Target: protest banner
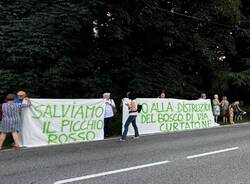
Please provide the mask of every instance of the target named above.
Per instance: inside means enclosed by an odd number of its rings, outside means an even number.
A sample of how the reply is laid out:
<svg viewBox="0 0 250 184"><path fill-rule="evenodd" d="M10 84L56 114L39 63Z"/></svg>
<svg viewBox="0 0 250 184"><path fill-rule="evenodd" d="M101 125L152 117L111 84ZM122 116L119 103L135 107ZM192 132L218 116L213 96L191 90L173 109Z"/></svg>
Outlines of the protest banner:
<svg viewBox="0 0 250 184"><path fill-rule="evenodd" d="M195 129L210 128L208 127L218 126L218 124L214 122L214 117L212 111L211 102L209 99L205 100L190 100L168 99L154 99L138 98L137 103L142 105L141 113L138 113L136 121L140 134L148 134L164 132L172 132L186 130ZM128 109L124 101L123 106L123 131L124 129L124 125L128 116ZM132 126L129 127L128 135L134 135L134 132Z"/></svg>
<svg viewBox="0 0 250 184"><path fill-rule="evenodd" d="M32 106L23 110L22 115L22 120L23 124L22 129L22 139L23 145L29 147L46 145L57 144L62 144L87 141L100 140L104 139L103 131L103 127L104 111L105 105L102 99L31 99Z"/></svg>

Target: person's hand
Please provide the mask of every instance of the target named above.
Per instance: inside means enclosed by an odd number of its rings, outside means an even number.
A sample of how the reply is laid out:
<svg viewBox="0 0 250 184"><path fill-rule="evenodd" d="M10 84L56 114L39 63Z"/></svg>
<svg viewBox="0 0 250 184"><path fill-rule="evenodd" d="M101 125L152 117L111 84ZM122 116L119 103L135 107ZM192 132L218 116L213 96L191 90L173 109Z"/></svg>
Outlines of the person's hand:
<svg viewBox="0 0 250 184"><path fill-rule="evenodd" d="M25 100L29 103L27 104L31 104L31 100L27 97L25 97L24 100Z"/></svg>

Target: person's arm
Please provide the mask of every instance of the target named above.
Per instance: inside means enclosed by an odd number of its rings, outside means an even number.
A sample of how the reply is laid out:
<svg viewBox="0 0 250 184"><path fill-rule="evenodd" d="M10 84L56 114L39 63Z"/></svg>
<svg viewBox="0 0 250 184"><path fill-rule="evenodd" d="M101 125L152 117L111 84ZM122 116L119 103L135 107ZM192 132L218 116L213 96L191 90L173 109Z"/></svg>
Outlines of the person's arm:
<svg viewBox="0 0 250 184"><path fill-rule="evenodd" d="M108 105L113 106L112 103L113 100L109 99L111 100L107 100L104 102Z"/></svg>
<svg viewBox="0 0 250 184"><path fill-rule="evenodd" d="M27 101L27 104L21 104L20 106L21 108L30 107L32 105L30 100L27 96L26 98L23 99Z"/></svg>
<svg viewBox="0 0 250 184"><path fill-rule="evenodd" d="M238 106L240 105L237 105L237 109L241 112L245 112Z"/></svg>
<svg viewBox="0 0 250 184"><path fill-rule="evenodd" d="M220 106L223 107L224 107L225 103L223 100L220 102Z"/></svg>
<svg viewBox="0 0 250 184"><path fill-rule="evenodd" d="M114 109L116 107L115 103L113 99L111 99L111 105Z"/></svg>
<svg viewBox="0 0 250 184"><path fill-rule="evenodd" d="M122 107L123 103L127 106L129 107L129 102L125 99L127 98L123 98L122 101L121 105Z"/></svg>

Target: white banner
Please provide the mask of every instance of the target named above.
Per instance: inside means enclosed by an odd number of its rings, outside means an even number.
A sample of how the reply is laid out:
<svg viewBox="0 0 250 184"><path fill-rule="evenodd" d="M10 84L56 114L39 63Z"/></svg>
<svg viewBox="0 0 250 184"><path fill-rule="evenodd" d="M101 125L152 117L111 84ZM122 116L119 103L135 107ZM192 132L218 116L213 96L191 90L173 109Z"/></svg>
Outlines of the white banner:
<svg viewBox="0 0 250 184"><path fill-rule="evenodd" d="M22 139L23 145L29 147L46 145L57 144L63 144L77 142L91 141L96 140L100 140L104 139L103 130L103 125L105 104L103 103L103 99L31 99L32 105L30 108L24 108L22 115L23 128L22 129Z"/></svg>
<svg viewBox="0 0 250 184"><path fill-rule="evenodd" d="M171 132L184 130L197 129L207 128L219 125L215 123L210 100L190 100L168 99L154 99L138 98L137 103L142 105L142 111L138 115L136 119L136 123L138 127L140 134L148 134L164 132ZM124 129L124 125L128 117L128 109L124 101L123 108L123 131ZM134 131L132 125L130 125L128 135L134 135Z"/></svg>

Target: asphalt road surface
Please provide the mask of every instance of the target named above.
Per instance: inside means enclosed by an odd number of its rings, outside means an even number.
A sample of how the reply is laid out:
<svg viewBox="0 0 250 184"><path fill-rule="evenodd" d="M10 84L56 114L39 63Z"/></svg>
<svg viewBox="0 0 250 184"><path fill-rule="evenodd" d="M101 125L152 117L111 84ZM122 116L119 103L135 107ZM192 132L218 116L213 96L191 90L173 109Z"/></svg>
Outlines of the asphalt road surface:
<svg viewBox="0 0 250 184"><path fill-rule="evenodd" d="M0 184L46 184L75 183L98 184L204 184L250 184L250 124L239 125L174 133L143 136L136 140L129 140L125 142L118 142L118 139L114 139L85 143L24 149L18 150L9 150L0 152Z"/></svg>

